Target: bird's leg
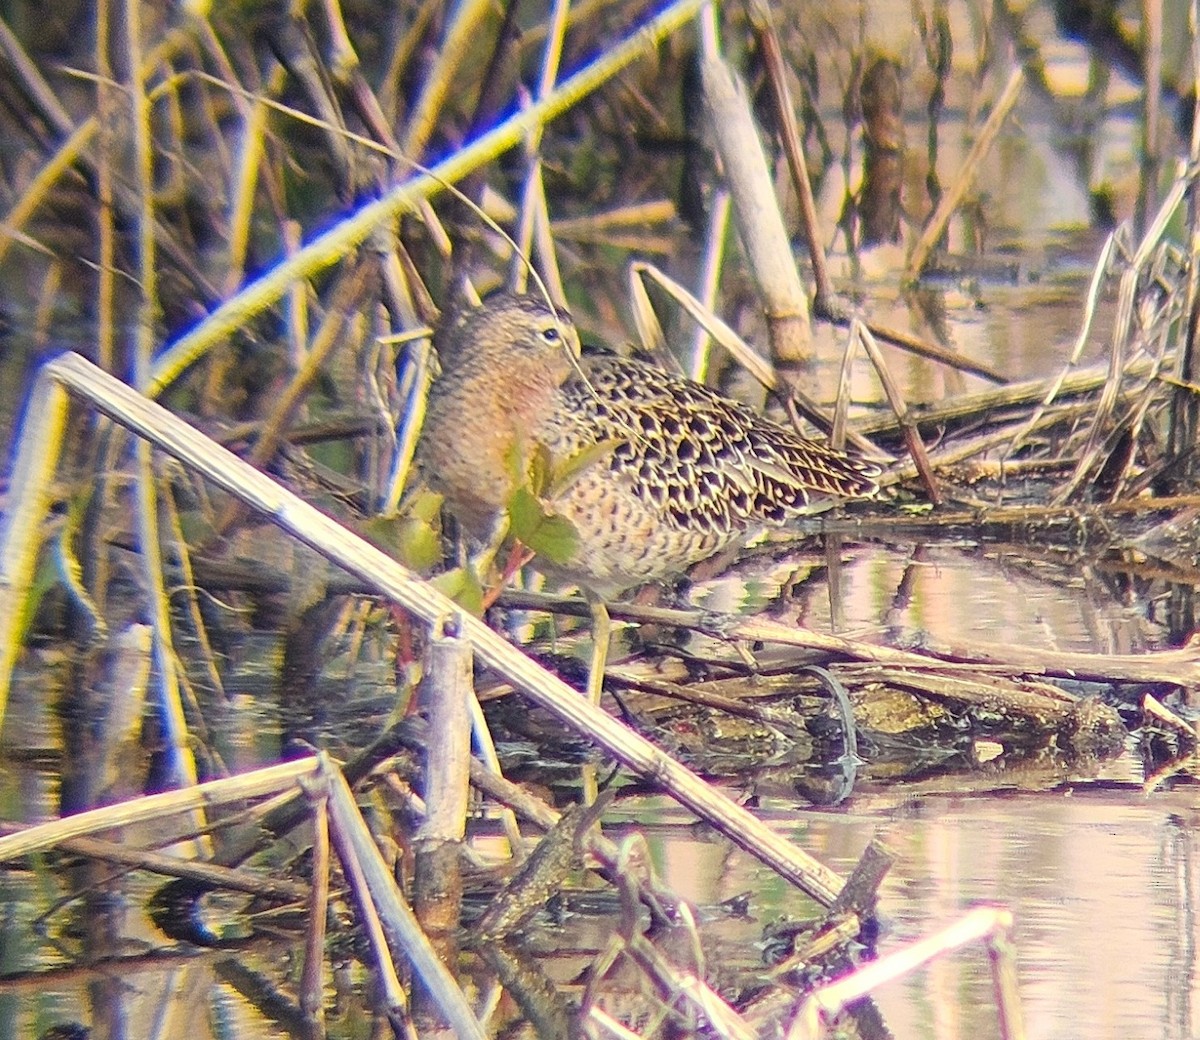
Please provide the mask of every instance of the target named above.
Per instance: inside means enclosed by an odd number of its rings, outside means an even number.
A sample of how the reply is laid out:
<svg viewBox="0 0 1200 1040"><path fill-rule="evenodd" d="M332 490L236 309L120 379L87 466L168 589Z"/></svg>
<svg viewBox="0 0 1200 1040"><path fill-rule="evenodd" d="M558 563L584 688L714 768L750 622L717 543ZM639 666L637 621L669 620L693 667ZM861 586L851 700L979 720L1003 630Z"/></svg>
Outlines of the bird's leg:
<svg viewBox="0 0 1200 1040"><path fill-rule="evenodd" d="M587 693L592 703L599 706L603 688L604 672L611 636L611 619L603 600L593 592L585 588L583 592L590 609L593 623L592 630L592 648L588 674Z"/></svg>

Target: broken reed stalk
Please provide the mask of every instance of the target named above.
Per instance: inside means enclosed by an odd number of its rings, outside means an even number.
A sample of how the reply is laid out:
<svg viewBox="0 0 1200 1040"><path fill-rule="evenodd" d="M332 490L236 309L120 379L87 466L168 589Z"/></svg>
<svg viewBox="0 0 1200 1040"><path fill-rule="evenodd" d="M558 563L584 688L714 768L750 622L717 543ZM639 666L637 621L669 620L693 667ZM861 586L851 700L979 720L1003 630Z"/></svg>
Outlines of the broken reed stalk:
<svg viewBox="0 0 1200 1040"><path fill-rule="evenodd" d="M715 314L710 303L702 301L652 263L635 260L630 266L631 294L635 301L645 290L637 284L640 277L650 277L678 302L701 327L703 332L714 339L744 365L766 389L779 389L779 379L769 361L760 357L731 327ZM865 321L866 327L878 338L906 352L966 373L976 375L995 383L1006 385L1010 381L1004 375L985 363L970 359L955 352L902 331ZM835 323L849 327L850 319L836 318ZM697 369L702 377L705 370ZM693 373L692 378L703 380Z"/></svg>
<svg viewBox="0 0 1200 1040"><path fill-rule="evenodd" d="M948 401L912 407L910 414L919 424L935 426L953 422L960 423L988 417L989 413L1006 408L1023 408L1044 398L1054 389L1056 398L1075 397L1096 392L1104 386L1108 377L1108 363L1100 363L1085 367L1061 380L1057 376L1019 382L974 394L963 395ZM899 433L901 428L892 417L881 416L876 418L864 418L857 425L866 437ZM1126 378L1142 378L1149 374L1153 366L1150 359L1138 358L1130 361L1125 370ZM1022 430L1021 435L1026 436L1029 430Z"/></svg>
<svg viewBox="0 0 1200 1040"><path fill-rule="evenodd" d="M828 433L830 445L835 449L844 450L846 441L852 392L852 382L854 363L860 338L852 333L847 339L843 348L833 409L832 424Z"/></svg>
<svg viewBox="0 0 1200 1040"><path fill-rule="evenodd" d="M878 899L879 889L896 858L896 852L877 837L868 844L829 914L830 919L852 912L862 916L873 912Z"/></svg>
<svg viewBox="0 0 1200 1040"><path fill-rule="evenodd" d="M1151 694L1146 694L1142 701L1143 715L1176 730L1194 747L1198 737L1196 729L1192 724L1168 708L1160 701Z"/></svg>
<svg viewBox="0 0 1200 1040"><path fill-rule="evenodd" d="M304 884L212 863L192 861L150 850L132 848L127 845L87 836L56 840L51 847L56 851L158 874L167 877L193 880L211 888L241 892L275 901L304 902L310 897L310 887ZM29 828L3 824L0 828L4 834L22 833Z"/></svg>
<svg viewBox="0 0 1200 1040"><path fill-rule="evenodd" d="M65 354L43 367L30 398L40 408L27 412L12 484L10 506L0 527L0 703L6 695L19 642L18 626L39 545L39 527L47 509L53 472L61 452L68 390L86 398L117 422L162 448L264 514L277 525L429 624L459 610L451 601L387 556L162 408L76 354ZM843 884L841 877L767 827L763 822L636 733L596 707L475 618L462 617L462 633L485 664L521 688L527 696L641 776L646 777L757 858L826 906L835 899Z"/></svg>
<svg viewBox="0 0 1200 1040"><path fill-rule="evenodd" d="M368 881L363 859L371 860L372 851L355 842L357 809L351 797L349 806L339 806L330 813L330 834L362 929L373 952L373 962L382 999L388 1017L394 1023L408 1016L408 996L399 979L377 908L377 896ZM332 799L332 785L323 777L327 805ZM405 944L394 934L399 949ZM411 930L419 932L419 926L414 922ZM373 848L374 855L378 856L378 850Z"/></svg>
<svg viewBox="0 0 1200 1040"><path fill-rule="evenodd" d="M313 840L311 856L312 885L306 897L308 916L305 938L304 957L298 988L299 1005L311 1037L325 1036L323 987L326 935L330 880L330 839L327 791L319 784L316 789L305 790L311 806L313 823Z"/></svg>
<svg viewBox="0 0 1200 1040"><path fill-rule="evenodd" d="M1089 423L1087 437L1074 471L1054 497L1054 504L1062 505L1071 500L1089 475L1095 472L1100 463L1100 456L1104 441L1104 432L1110 428L1109 421L1117 405L1124 377L1126 353L1130 345L1127 341L1132 329L1140 272L1136 267L1130 267L1121 277L1117 306L1109 352L1108 373Z"/></svg>
<svg viewBox="0 0 1200 1040"><path fill-rule="evenodd" d="M484 1040L484 1034L453 976L434 951L400 892L395 879L354 801L352 793L343 775L321 757L321 770L327 786L332 839L359 906L364 911L363 922L370 932L376 919L408 959L458 1037L467 1040ZM405 1005L404 991L391 970L387 989L392 1008ZM386 971L392 965L387 943L380 944L373 936L380 967Z"/></svg>
<svg viewBox="0 0 1200 1040"><path fill-rule="evenodd" d="M987 453L1004 446L1012 436L1012 423L974 436L961 439L946 438L933 454L932 461L935 468L944 468L966 463L977 465L987 465ZM1094 413L1094 404L1090 401L1077 401L1067 405L1061 405L1050 411L1043 411L1038 421L1029 432L1048 431L1086 418ZM884 477L884 483L900 483L917 475L917 466L911 461L902 461L895 464ZM985 503L970 503L985 508L990 507Z"/></svg>
<svg viewBox="0 0 1200 1040"><path fill-rule="evenodd" d="M458 936L463 894L461 851L465 835L469 790L470 735L472 731L471 703L474 699L472 654L470 644L445 629L432 638L428 651L429 669L422 687L422 700L430 716L429 739L424 750L424 791L425 818L415 835L412 904L416 917L440 959L448 965L458 963ZM414 991L413 1016L424 1032L446 1027L422 984Z"/></svg>
<svg viewBox="0 0 1200 1040"><path fill-rule="evenodd" d="M1180 348L1178 352L1176 375L1183 384L1194 384L1200 371L1200 342L1200 266L1193 262L1188 265ZM1183 472L1184 480L1194 480L1197 471L1196 454L1187 452L1187 447L1195 443L1200 422L1200 400L1194 392L1178 391L1172 398L1170 451L1173 456L1182 455L1185 460ZM1187 252L1193 259L1200 254L1200 201L1192 191L1188 198L1187 229ZM1192 0L1189 6L1189 29L1193 69L1200 60L1200 5ZM1200 163L1200 91L1193 101L1192 117L1193 121L1188 160L1193 167Z"/></svg>
<svg viewBox="0 0 1200 1040"><path fill-rule="evenodd" d="M740 360L743 351L755 354L736 333L714 313L711 302L702 302L654 265L644 261L634 261L630 266L630 280L635 299L638 292L644 292L636 283L636 276L649 276L680 303L701 326L703 333L711 336ZM866 321L865 325L877 338L911 354L1002 385L1009 384L1005 375L986 363L963 356L954 351L900 330ZM760 382L769 389L777 388L778 379L768 361L761 359L742 362ZM728 196L724 192L714 204L713 224L717 226L717 209L728 206ZM719 253L714 249L712 273L700 281L707 286L715 279ZM852 319L837 314L826 316L836 324L849 327ZM694 359L691 377L702 382L705 369L697 366Z"/></svg>
<svg viewBox="0 0 1200 1040"><path fill-rule="evenodd" d="M1000 385L1007 385L1010 381L1008 377L985 362L969 358L937 344L896 328L885 326L867 320L862 323L878 339L915 356L936 362L952 369L977 376ZM836 318L836 324L848 324L843 318Z"/></svg>
<svg viewBox="0 0 1200 1040"><path fill-rule="evenodd" d="M643 283L649 278L662 289L740 365L767 391L781 390L781 381L772 363L756 351L730 326L707 307L687 289L656 266L644 261L634 261L630 266L630 287L636 318L649 350L657 341L665 345L665 336L660 328L653 334L649 325L642 326L654 313Z"/></svg>
<svg viewBox="0 0 1200 1040"><path fill-rule="evenodd" d="M1107 238L1093 269L1085 302L1083 318L1072 348L1057 378L1051 383L1044 396L1006 450L1006 456L1016 453L1035 426L1042 414L1055 400L1073 368L1077 365L1090 336L1100 298L1101 290L1107 280L1109 269L1115 250L1118 233L1114 231Z"/></svg>
<svg viewBox="0 0 1200 1040"><path fill-rule="evenodd" d="M1085 449L1075 471L1054 500L1060 504L1070 499L1097 465L1096 454L1107 422L1116 406L1119 391L1127 374L1128 350L1133 339L1137 308L1139 283L1166 233L1168 224L1190 191L1200 171L1181 164L1180 171L1142 238L1128 267L1122 274L1110 345L1108 377L1104 383Z"/></svg>
<svg viewBox="0 0 1200 1040"><path fill-rule="evenodd" d="M705 112L732 198L734 218L767 320L773 358L786 362L811 361L811 330L807 297L798 272L758 132L754 124L745 87L713 48L705 48L700 60Z"/></svg>
<svg viewBox="0 0 1200 1040"><path fill-rule="evenodd" d="M935 933L882 956L838 980L809 993L800 1005L787 1035L787 1040L815 1040L828 1034L826 1027L851 1003L866 996L886 983L902 977L935 960L970 944L982 942L986 946L991 963L1002 1037L1006 1040L1021 1040L1024 1036L1011 935L1013 926L1012 914L1009 910L984 906L967 911L958 921Z"/></svg>
<svg viewBox="0 0 1200 1040"><path fill-rule="evenodd" d="M34 826L0 837L0 864L22 856L53 849L68 840L98 832L153 821L168 815L204 810L213 806L288 791L302 777L314 775L318 762L317 758L311 757L261 769L249 774L212 781L83 812Z"/></svg>
<svg viewBox="0 0 1200 1040"><path fill-rule="evenodd" d="M761 50L776 116L779 135L799 204L800 216L812 266L815 289L814 310L818 316L832 314L835 304L835 295L826 260L821 230L793 105L787 85L784 58L773 20L764 0L751 0L748 6L749 17Z"/></svg>
<svg viewBox="0 0 1200 1040"><path fill-rule="evenodd" d="M885 395L901 429L913 464L917 469L932 505L936 508L942 504L942 496L916 423L912 421L908 408L898 384L892 377L890 370L873 336L862 323L855 321L851 327L851 333L858 341L869 358L884 389Z"/></svg>
<svg viewBox="0 0 1200 1040"><path fill-rule="evenodd" d="M639 343L644 352L655 359L659 366L677 375L682 374L683 370L679 360L667 347L667 337L648 293L643 272L636 263L630 265L628 282L629 288L629 305Z"/></svg>
<svg viewBox="0 0 1200 1040"><path fill-rule="evenodd" d="M1141 655L1116 655L1055 651L1015 645L974 643L969 647L948 647L917 654L840 637L800 631L766 620L750 620L725 633L737 638L798 645L885 664L918 668L944 667L948 664L979 665L1030 675L1046 675L1072 679L1092 679L1098 681L1152 682L1186 687L1200 683L1200 639L1179 649Z"/></svg>
<svg viewBox="0 0 1200 1040"><path fill-rule="evenodd" d="M429 715L429 741L426 750L425 791L426 818L418 834L418 839L434 842L461 842L464 838L469 789L470 736L472 729L471 702L474 698L472 653L470 643L445 630L431 640L428 650L428 673L422 688L422 697Z"/></svg>
<svg viewBox="0 0 1200 1040"><path fill-rule="evenodd" d="M714 194L708 209L708 220L704 238L704 245L696 279L698 300L707 311L715 312L717 295L725 257L726 242L731 210L731 199L727 189L719 188ZM702 383L707 380L710 356L711 338L707 330L698 326L693 333L692 343L685 368L689 378Z"/></svg>

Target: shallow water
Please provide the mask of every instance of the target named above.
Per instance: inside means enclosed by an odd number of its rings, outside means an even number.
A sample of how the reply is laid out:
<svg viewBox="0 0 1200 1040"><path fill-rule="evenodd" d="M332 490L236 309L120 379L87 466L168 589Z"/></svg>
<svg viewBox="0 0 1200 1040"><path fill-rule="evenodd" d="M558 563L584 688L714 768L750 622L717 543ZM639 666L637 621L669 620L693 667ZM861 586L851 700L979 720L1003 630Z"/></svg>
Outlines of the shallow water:
<svg viewBox="0 0 1200 1040"><path fill-rule="evenodd" d="M906 786L869 782L835 810L819 810L778 790L759 790L762 814L805 849L840 871L850 870L872 836L883 836L898 856L882 890L880 951L932 932L981 901L1013 910L1020 985L1028 1037L1128 1040L1193 1037L1196 972L1195 788L1188 781L1144 794L1141 762L1131 742L1128 752L1093 775L981 772L977 780ZM847 550L836 571L837 606L828 598L828 559L819 549L800 558L757 564L752 588L699 579L689 591L691 603L736 610L749 595L760 607L790 589L779 615L817 628L902 644L999 642L1064 650L1134 653L1163 648L1179 637L1154 609L1159 587L1131 595L1077 558L1035 560L1019 547L981 546L956 539L915 544L891 539ZM1018 126L1001 137L1001 162L985 168L981 185L993 228L990 245L1016 265L1016 281L937 285L921 297L898 291L895 265L866 271L857 284L874 319L924 333L939 325L962 352L1019 378L1051 374L1064 363L1082 314L1082 298L1102 236L1087 228L1089 184L1063 154L1060 130L1037 100L1025 100ZM154 964L115 983L100 971L43 985L0 981L0 1036L34 1037L56 1021L97 1019L112 1011L111 1035L260 1038L288 1035L241 996L254 988L206 958L167 970ZM747 958L766 921L811 910L802 897L722 840L696 831L682 813L662 809L645 827L660 872L683 895L707 907L749 890L753 920L723 926ZM987 960L981 950L966 950L878 993L876 1000L895 1036L971 1040L998 1035ZM62 739L47 703L58 695L41 674L16 691L0 749L0 816L36 820L56 812ZM0 875L0 972L42 969L65 962L55 932L71 914L60 910L43 932L29 925L56 895L56 879L36 869ZM230 768L243 769L275 759L282 729L276 682L246 671L231 679L217 742ZM908 400L915 402L985 387L987 382L889 352ZM1133 165L1134 122L1120 115L1105 122L1090 175L1102 180L1126 176ZM387 714L378 687L326 704L333 727ZM150 951L164 940L138 913L142 887L125 892L125 952ZM845 333L822 331L821 389L832 387ZM946 133L941 160L947 179L970 141ZM357 1035L353 1001L341 1009L337 1035ZM1064 43L1059 65L1078 76L1083 56ZM860 364L855 395L878 396L872 375ZM614 821L647 820L645 806L622 803ZM1103 315L1086 357L1103 355ZM0 420L7 433L16 403L5 399ZM896 5L896 21L910 22L909 5ZM247 658L271 656L257 645Z"/></svg>
<svg viewBox="0 0 1200 1040"><path fill-rule="evenodd" d="M1136 782L1115 785L1067 784L1052 794L1001 793L973 796L935 795L897 804L904 792L856 798L834 813L774 804L763 806L764 816L825 862L849 871L867 840L879 833L898 856L881 892L881 954L940 929L974 904L999 904L1013 910L1018 969L1027 1037L1123 1040L1193 1037L1196 970L1195 792L1192 788L1144 797ZM977 1038L999 1036L987 956L982 948L967 948L877 992L876 1002L897 1037ZM690 877L696 899L724 899L748 888L763 900L755 909L763 917L795 911L793 895L772 885L738 852L689 858L686 845L661 837L676 877ZM1108 774L1128 772L1129 762L1110 766Z"/></svg>
<svg viewBox="0 0 1200 1040"><path fill-rule="evenodd" d="M754 781L760 816L832 868L847 873L872 837L881 837L898 857L880 893L881 954L947 925L969 907L987 902L1013 910L1021 992L1029 1037L1129 1040L1189 1036L1195 977L1194 787L1142 793L1142 763L1131 740L1124 755L1082 775L1059 766L1004 771L1001 759L970 773L906 784L867 778L837 809L815 809L784 785ZM904 611L888 611L901 572L912 565L913 551L866 547L848 551L840 575L845 631L880 627L885 614L891 631L919 629L935 641L966 642L978 636L1070 649L1105 648L1143 651L1162 645L1163 630L1099 595L1048 570L1015 574L994 550L932 545L924 548ZM753 972L763 927L781 917L804 917L816 908L723 839L693 827L686 814L658 799L620 800L608 820L614 837L637 825L646 834L658 870L681 895L705 908L750 892L749 920L731 919L715 927L724 956L742 972ZM879 991L876 1002L894 1035L974 1038L998 1035L987 955L978 947L959 952ZM147 996L180 988L163 1012L177 1021L212 1002L246 1038L285 1035L236 996L246 985L227 979L235 967L206 955L200 962L166 972L152 966L132 979L133 993L110 993L138 1036L150 1013ZM38 726L51 726L39 706L21 697L9 723L28 740L23 756L11 757L0 793L6 815L52 813L57 795L52 731L37 741ZM0 1016L9 1000L11 1035L37 1035L32 1022L87 1016L107 998L64 982L62 990L35 995L0 984ZM21 926L45 899L35 875L12 875L2 901L10 910L7 972L58 963L51 944ZM237 765L247 769L260 754L269 762L278 737L277 705L265 687L251 701L232 684L237 729L223 740ZM584 916L559 927L552 973L568 980L604 940ZM123 892L126 950L151 950L163 941L138 908L155 884ZM828 589L819 576L803 594L805 623L821 631L829 628ZM690 590L700 602L721 590L717 579ZM60 910L50 917L49 936L74 915ZM262 953L249 956L240 970L253 969ZM764 578L759 592L769 599L773 585ZM246 673L247 690L262 681ZM736 795L737 777L723 781Z"/></svg>

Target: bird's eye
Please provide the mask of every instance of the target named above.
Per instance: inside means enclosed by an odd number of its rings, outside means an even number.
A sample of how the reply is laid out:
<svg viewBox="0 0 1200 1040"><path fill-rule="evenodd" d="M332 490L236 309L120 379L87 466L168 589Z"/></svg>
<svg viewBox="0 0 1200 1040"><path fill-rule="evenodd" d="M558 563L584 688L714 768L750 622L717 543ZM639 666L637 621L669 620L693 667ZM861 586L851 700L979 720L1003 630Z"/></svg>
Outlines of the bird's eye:
<svg viewBox="0 0 1200 1040"><path fill-rule="evenodd" d="M557 327L553 326L549 326L541 330L541 336L547 343L554 344L559 342L560 338L560 333Z"/></svg>

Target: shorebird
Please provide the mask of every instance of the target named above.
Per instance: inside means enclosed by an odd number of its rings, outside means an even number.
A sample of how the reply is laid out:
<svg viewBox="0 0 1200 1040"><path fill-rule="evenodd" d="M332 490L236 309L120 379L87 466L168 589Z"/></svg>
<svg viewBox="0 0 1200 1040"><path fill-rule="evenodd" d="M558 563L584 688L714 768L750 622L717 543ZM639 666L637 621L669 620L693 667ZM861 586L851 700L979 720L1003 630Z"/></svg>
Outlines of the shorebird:
<svg viewBox="0 0 1200 1040"><path fill-rule="evenodd" d="M569 522L575 535L562 558L534 561L537 568L579 586L590 603L595 622L588 693L599 700L610 627L604 603L627 589L683 572L762 527L781 523L825 501L868 497L876 492L877 466L801 435L702 385L645 362L606 352L581 352L578 332L569 314L529 295L499 294L473 310L449 315L434 335L443 372L431 389L417 460L426 480L470 534L485 539L505 514L517 489L528 486L535 464L560 476L545 489L547 510Z"/></svg>

